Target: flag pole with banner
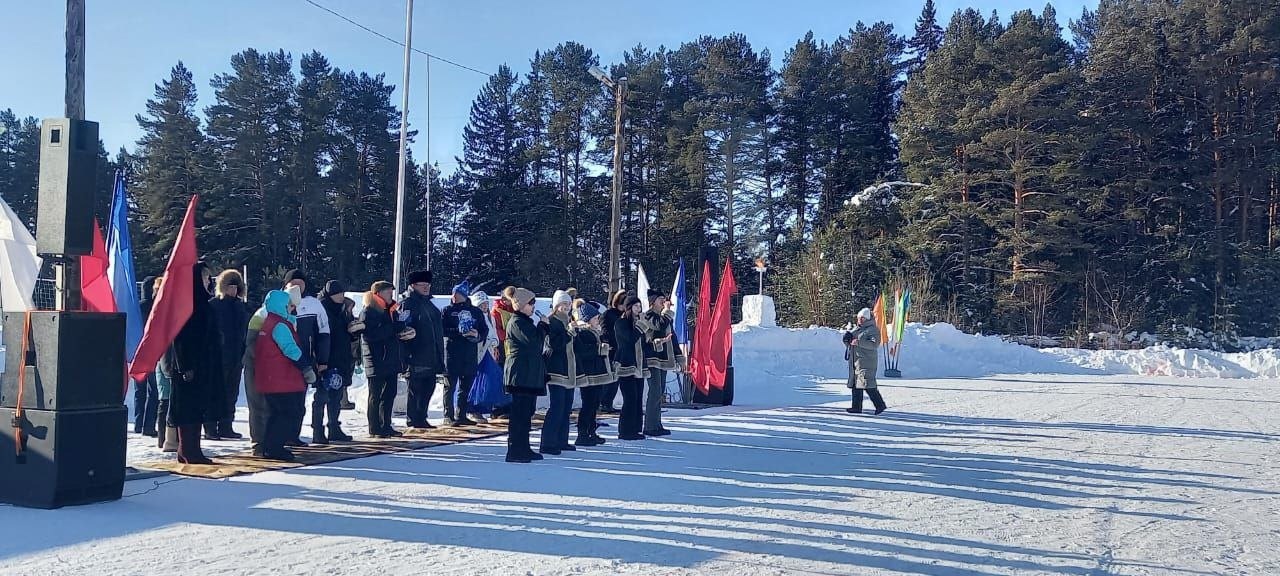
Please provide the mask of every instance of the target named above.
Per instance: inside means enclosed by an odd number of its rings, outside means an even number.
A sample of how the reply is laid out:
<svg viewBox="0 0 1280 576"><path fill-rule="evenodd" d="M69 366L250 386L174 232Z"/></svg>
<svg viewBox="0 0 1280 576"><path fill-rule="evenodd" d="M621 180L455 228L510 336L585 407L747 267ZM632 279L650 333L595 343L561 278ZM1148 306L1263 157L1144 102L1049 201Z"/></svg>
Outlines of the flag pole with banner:
<svg viewBox="0 0 1280 576"><path fill-rule="evenodd" d="M107 276L110 281L117 311L125 314L125 358L127 363L132 361L142 334L144 320L141 315L137 285L133 262L131 239L128 227L128 208L127 191L124 172L119 170L115 173L115 182L107 240L108 267Z"/></svg>

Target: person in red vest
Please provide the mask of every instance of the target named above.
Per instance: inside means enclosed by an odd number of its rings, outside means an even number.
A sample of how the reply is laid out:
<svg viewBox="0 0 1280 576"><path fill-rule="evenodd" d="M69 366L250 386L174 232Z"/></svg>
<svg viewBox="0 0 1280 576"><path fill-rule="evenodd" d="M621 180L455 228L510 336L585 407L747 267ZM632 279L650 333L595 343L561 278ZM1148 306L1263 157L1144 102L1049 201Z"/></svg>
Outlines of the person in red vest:
<svg viewBox="0 0 1280 576"><path fill-rule="evenodd" d="M308 381L314 381L314 371L303 355L296 327L296 317L289 312L290 295L282 290L273 290L265 297L264 308L267 314L254 345L254 374L257 392L263 396L267 411L261 449L263 458L290 462L295 460L293 453L286 448L285 443L296 436L296 422L303 417L302 408Z"/></svg>

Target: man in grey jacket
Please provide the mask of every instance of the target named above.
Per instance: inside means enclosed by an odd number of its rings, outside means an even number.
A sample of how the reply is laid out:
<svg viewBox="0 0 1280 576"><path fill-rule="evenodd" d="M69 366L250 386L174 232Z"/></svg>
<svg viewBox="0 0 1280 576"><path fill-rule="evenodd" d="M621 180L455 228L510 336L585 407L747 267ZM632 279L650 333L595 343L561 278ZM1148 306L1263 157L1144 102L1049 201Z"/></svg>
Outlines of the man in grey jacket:
<svg viewBox="0 0 1280 576"><path fill-rule="evenodd" d="M858 312L856 320L857 326L852 332L846 332L843 337L849 369L847 385L852 390L852 406L845 410L849 413L862 413L863 389L875 405L875 414L881 414L887 407L877 388L876 375L878 364L877 356L881 341L881 336L870 309L864 308Z"/></svg>

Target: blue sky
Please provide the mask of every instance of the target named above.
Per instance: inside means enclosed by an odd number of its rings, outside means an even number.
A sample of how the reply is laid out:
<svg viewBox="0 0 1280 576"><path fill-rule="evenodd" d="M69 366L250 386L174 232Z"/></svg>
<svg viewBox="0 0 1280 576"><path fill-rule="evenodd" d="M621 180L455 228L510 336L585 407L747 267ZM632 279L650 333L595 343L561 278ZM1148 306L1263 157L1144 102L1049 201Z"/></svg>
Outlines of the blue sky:
<svg viewBox="0 0 1280 576"><path fill-rule="evenodd" d="M924 0L873 2L854 0L652 0L645 2L527 1L505 0L475 1L416 0L413 46L488 72L505 63L524 74L532 53L572 39L593 49L605 65L620 60L623 53L637 44L674 46L702 35L746 34L757 50L770 49L776 69L788 49L807 31L829 42L858 22L890 21L900 33L909 34ZM123 145L132 149L141 132L133 118L179 59L194 72L203 108L214 100L209 78L229 70L229 57L244 48L283 49L298 57L313 49L323 52L335 67L387 74L389 84L401 84L402 49L300 0L87 0L86 117L101 124L101 136L112 154ZM0 109L11 108L21 116L54 117L62 114L65 3L58 0L0 0L0 63ZM448 174L461 150L461 134L473 99L486 78L433 60L430 77L430 157ZM401 0L315 0L391 37L403 38L405 3ZM410 87L410 123L422 133L412 147L419 162L427 156L427 79L424 56L415 56ZM1045 3L1032 0L937 0L939 18L943 26L955 10L971 6L1006 17L1017 9L1041 10ZM1054 2L1062 26L1097 0L1060 0Z"/></svg>

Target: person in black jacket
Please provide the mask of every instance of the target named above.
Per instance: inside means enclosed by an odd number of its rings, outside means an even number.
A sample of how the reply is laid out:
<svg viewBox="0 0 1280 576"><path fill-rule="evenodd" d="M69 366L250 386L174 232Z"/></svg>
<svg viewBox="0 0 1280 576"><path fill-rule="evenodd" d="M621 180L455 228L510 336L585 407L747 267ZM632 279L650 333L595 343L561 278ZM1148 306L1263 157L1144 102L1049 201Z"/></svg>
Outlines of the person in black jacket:
<svg viewBox="0 0 1280 576"><path fill-rule="evenodd" d="M509 299L515 311L507 327L505 344L506 354L504 374L504 387L512 397L506 462L526 463L544 458L530 448L529 436L537 397L546 395L546 370L543 353L546 337L545 325L537 325L531 317L534 309L535 295L525 288L516 288Z"/></svg>
<svg viewBox="0 0 1280 576"><path fill-rule="evenodd" d="M594 446L604 444L605 440L597 434L597 415L599 403L599 396L604 385L617 382L608 359L610 350L601 340L601 316L599 310L594 304L579 300L574 303L575 319L573 335L574 354L577 365L577 385L581 391L582 405L578 416L576 446Z"/></svg>
<svg viewBox="0 0 1280 576"><path fill-rule="evenodd" d="M156 373L149 374L144 382L134 382L134 433L152 437L158 436L157 422L158 420L159 396ZM154 301L154 292L156 284L156 277L148 276L142 281L139 305L142 321L144 325L149 318Z"/></svg>
<svg viewBox="0 0 1280 576"><path fill-rule="evenodd" d="M604 312L601 319L602 327L602 341L611 347L610 362L614 361L617 348L617 344L614 337L614 324L622 316L625 309L624 305L629 293L624 290L620 290L611 297L609 302L610 308ZM618 414L614 404L619 388L620 382L603 385L601 393L600 412L607 414Z"/></svg>
<svg viewBox="0 0 1280 576"><path fill-rule="evenodd" d="M218 330L221 337L221 365L225 407L222 411L224 416L221 420L205 422L205 439L213 440L228 439L242 439L243 435L234 431L233 425L240 389L249 313L242 296L244 292L244 285L241 273L230 268L217 276L216 295L209 301L217 318Z"/></svg>
<svg viewBox="0 0 1280 576"><path fill-rule="evenodd" d="M325 311L330 332L327 373L321 375L313 397L312 416L313 443L324 444L335 441L341 442L352 441L351 437L342 431L339 418L342 407L343 391L350 386L354 370L354 360L351 346L353 339L351 329L356 320L352 314L354 303L345 296L345 289L341 283L335 280L330 280L319 295L320 302ZM327 429L325 425L326 415L328 422Z"/></svg>
<svg viewBox="0 0 1280 576"><path fill-rule="evenodd" d="M572 307L572 299L567 292L557 290L552 299L552 313L547 322L547 346L546 361L548 381L549 406L544 420L539 451L543 454L558 455L563 451L573 451L577 449L568 441L574 390L578 383L577 364L570 327L572 321L569 315Z"/></svg>
<svg viewBox="0 0 1280 576"><path fill-rule="evenodd" d="M445 423L452 426L473 426L477 423L468 418L468 402L479 361L478 346L488 335L488 330L481 310L470 303L470 285L465 281L453 288L450 305L445 308L442 315L443 333L447 339L446 352L446 379L443 402ZM455 413L455 394L457 407Z"/></svg>
<svg viewBox="0 0 1280 576"><path fill-rule="evenodd" d="M414 330L405 325L411 313L399 309L393 299L395 290L390 282L380 281L374 283L364 297L364 309L356 327L362 339L362 356L369 390L367 412L370 435L377 438L386 438L404 436L392 427L392 411L398 388L398 377L403 368L401 355L402 341L413 340Z"/></svg>
<svg viewBox="0 0 1280 576"><path fill-rule="evenodd" d="M197 262L191 271L194 276L191 315L175 339L173 346L171 372L174 376L173 388L169 408L169 419L177 429L179 442L178 461L184 464L213 464L202 452L200 428L207 421L218 421L225 417L225 390L222 366L221 343L217 317L209 301L210 296L207 289L210 273L206 263Z"/></svg>
<svg viewBox="0 0 1280 576"><path fill-rule="evenodd" d="M408 427L418 429L427 429L432 427L428 421L429 404L434 393L438 375L443 372L445 359L442 320L439 308L432 302L431 295L432 272L428 271L417 271L408 275L409 289L401 298L400 308L407 313L406 325L414 330L415 336L406 342L405 349L408 368L408 394L407 399Z"/></svg>
<svg viewBox="0 0 1280 576"><path fill-rule="evenodd" d="M649 373L645 397L644 420L644 428L643 433L647 436L666 436L672 434L662 426L661 409L667 374L679 369L678 359L673 342L674 313L670 309L669 301L663 292L656 290L650 290L648 296L650 307L643 315L645 336L644 346L646 363Z"/></svg>
<svg viewBox="0 0 1280 576"><path fill-rule="evenodd" d="M641 433L643 413L642 404L644 380L647 375L643 347L644 333L640 326L642 310L640 299L630 295L624 302L625 313L614 323L614 339L617 345L614 362L623 399L623 405L618 426L618 438L622 440L643 440L646 436Z"/></svg>

